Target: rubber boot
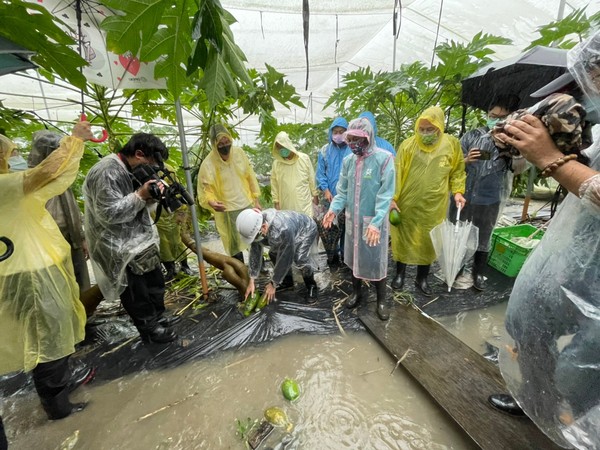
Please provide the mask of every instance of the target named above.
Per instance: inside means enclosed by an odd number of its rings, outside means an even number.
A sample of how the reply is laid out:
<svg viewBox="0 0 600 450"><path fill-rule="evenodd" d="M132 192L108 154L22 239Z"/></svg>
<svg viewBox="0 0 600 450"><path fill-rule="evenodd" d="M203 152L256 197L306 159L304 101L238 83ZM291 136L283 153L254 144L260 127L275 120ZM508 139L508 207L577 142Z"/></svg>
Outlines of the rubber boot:
<svg viewBox="0 0 600 450"><path fill-rule="evenodd" d="M193 275L193 272L190 267L188 263L187 259L183 259L180 264L180 272L182 272L185 274L190 276Z"/></svg>
<svg viewBox="0 0 600 450"><path fill-rule="evenodd" d="M346 303L346 307L349 309L352 309L358 306L362 300L363 295L362 288L362 280L357 278L352 275L352 279L353 291L352 295L349 297Z"/></svg>
<svg viewBox="0 0 600 450"><path fill-rule="evenodd" d="M488 402L495 408L500 411L510 415L517 416L524 416L525 414L513 397L507 394L493 394L488 397Z"/></svg>
<svg viewBox="0 0 600 450"><path fill-rule="evenodd" d="M327 263L330 268L332 269L337 268L340 264L340 258L338 254L337 253L327 259Z"/></svg>
<svg viewBox="0 0 600 450"><path fill-rule="evenodd" d="M425 296L431 296L432 292L427 280L428 275L430 270L430 265L417 265L417 274L415 284Z"/></svg>
<svg viewBox="0 0 600 450"><path fill-rule="evenodd" d="M68 398L69 392L68 388L65 388L56 395L57 396L40 398L42 406L46 413L49 420L58 420L69 416L71 413L83 410L88 405L85 403L71 403Z"/></svg>
<svg viewBox="0 0 600 450"><path fill-rule="evenodd" d="M163 261L162 264L165 269L165 273L164 277L165 281L169 281L173 279L174 278L176 274L176 270L175 263L174 261Z"/></svg>
<svg viewBox="0 0 600 450"><path fill-rule="evenodd" d="M141 338L144 342L149 343L168 343L173 341L177 339L177 336L171 328L167 328L157 323L154 327L149 328L142 326L138 326L138 330Z"/></svg>
<svg viewBox="0 0 600 450"><path fill-rule="evenodd" d="M388 320L390 316L387 301L387 291L386 280L384 279L379 281L374 282L376 288L377 300L377 314L382 321Z"/></svg>
<svg viewBox="0 0 600 450"><path fill-rule="evenodd" d="M0 450L7 450L8 448L8 442L6 436L2 419L1 415L0 417Z"/></svg>
<svg viewBox="0 0 600 450"><path fill-rule="evenodd" d="M314 274L309 276L303 276L303 279L306 286L307 291L306 298L306 303L310 305L316 303L318 299L318 294L317 296L318 289L317 284L314 278Z"/></svg>
<svg viewBox="0 0 600 450"><path fill-rule="evenodd" d="M397 271L396 275L391 284L391 287L395 290L401 290L404 284L405 278L406 267L407 265L403 263L399 262L396 263Z"/></svg>
<svg viewBox="0 0 600 450"><path fill-rule="evenodd" d="M485 290L486 284L484 274L487 263L488 256L488 252L476 251L474 256L473 269L473 287L478 290L481 291Z"/></svg>
<svg viewBox="0 0 600 450"><path fill-rule="evenodd" d="M68 383L67 388L68 392L70 393L77 389L77 388L90 382L94 379L96 372L96 367L85 367L72 375Z"/></svg>

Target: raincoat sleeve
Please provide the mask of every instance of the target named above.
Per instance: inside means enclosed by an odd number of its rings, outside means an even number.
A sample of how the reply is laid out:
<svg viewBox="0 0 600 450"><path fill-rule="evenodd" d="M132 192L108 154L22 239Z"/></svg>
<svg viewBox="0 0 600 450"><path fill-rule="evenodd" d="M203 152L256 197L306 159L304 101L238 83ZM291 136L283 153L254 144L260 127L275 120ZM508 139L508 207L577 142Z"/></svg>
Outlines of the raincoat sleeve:
<svg viewBox="0 0 600 450"><path fill-rule="evenodd" d="M331 203L330 208L336 215L340 213L346 206L348 187L348 179L347 174L350 169L352 163L352 159L350 156L345 158L342 164L342 168L336 189L337 190L336 194Z"/></svg>
<svg viewBox="0 0 600 450"><path fill-rule="evenodd" d="M64 192L74 182L78 172L80 160L83 154L84 144L82 140L72 136L68 136L61 140L60 147L50 154L47 158L40 162L37 166L26 171L24 176L23 189L26 194L35 192L36 197L45 202L51 198Z"/></svg>
<svg viewBox="0 0 600 450"><path fill-rule="evenodd" d="M391 154L385 161L381 171L382 182L379 190L377 193L375 200L375 210L376 214L373 218L370 224L378 229L381 229L382 223L388 213L394 192L395 182L395 178L394 161Z"/></svg>
<svg viewBox="0 0 600 450"><path fill-rule="evenodd" d="M309 187L311 194L313 197L318 196L318 193L315 178L315 174L314 167L312 162L308 157L307 159L308 171L309 175L308 177Z"/></svg>
<svg viewBox="0 0 600 450"><path fill-rule="evenodd" d="M109 224L122 224L130 222L134 220L139 212L146 207L146 202L138 196L135 192L125 193L124 191L125 187L122 181L122 175L114 170L102 170L88 175L89 192L94 192L94 206L97 217Z"/></svg>
<svg viewBox="0 0 600 450"><path fill-rule="evenodd" d="M254 279L258 277L260 273L262 267L263 253L263 245L258 242L253 242L250 247L249 254L249 276Z"/></svg>
<svg viewBox="0 0 600 450"><path fill-rule="evenodd" d="M271 192L272 200L273 204L279 203L280 199L279 198L279 191L280 187L278 167L278 162L274 160L272 165L271 176Z"/></svg>
<svg viewBox="0 0 600 450"><path fill-rule="evenodd" d="M591 212L596 215L600 215L600 174L596 174L598 175L593 176L587 180L580 186L579 195L585 208Z"/></svg>
<svg viewBox="0 0 600 450"><path fill-rule="evenodd" d="M450 192L453 194L459 193L464 194L465 192L466 176L464 158L459 140L452 136L447 136L451 143L452 153L452 169L449 176Z"/></svg>
<svg viewBox="0 0 600 450"><path fill-rule="evenodd" d="M274 271L272 277L273 282L277 285L281 283L292 266L296 249L295 248L295 237L291 227L286 227L279 232L275 239L270 239L271 248L277 250L277 259L274 267Z"/></svg>
<svg viewBox="0 0 600 450"><path fill-rule="evenodd" d="M474 148L474 142L477 138L476 134L471 131L465 134L460 140L461 147L463 155L465 158L467 156L470 149Z"/></svg>
<svg viewBox="0 0 600 450"><path fill-rule="evenodd" d="M213 202L219 200L214 189L214 174L215 168L208 157L201 165L198 178L197 197L200 204L203 208L214 211L208 202Z"/></svg>
<svg viewBox="0 0 600 450"><path fill-rule="evenodd" d="M258 183L256 175L252 166L245 152L241 151L243 156L247 167L247 181L252 198L253 202L260 198L261 193L260 191L260 187Z"/></svg>
<svg viewBox="0 0 600 450"><path fill-rule="evenodd" d="M410 143L414 138L410 138L402 142L395 158L395 187L393 199L396 203L399 203L402 190L407 177L412 160L412 155Z"/></svg>
<svg viewBox="0 0 600 450"><path fill-rule="evenodd" d="M325 191L328 187L327 170L327 166L324 154L326 153L327 146L323 146L318 153L317 165L316 174L316 183L318 190Z"/></svg>

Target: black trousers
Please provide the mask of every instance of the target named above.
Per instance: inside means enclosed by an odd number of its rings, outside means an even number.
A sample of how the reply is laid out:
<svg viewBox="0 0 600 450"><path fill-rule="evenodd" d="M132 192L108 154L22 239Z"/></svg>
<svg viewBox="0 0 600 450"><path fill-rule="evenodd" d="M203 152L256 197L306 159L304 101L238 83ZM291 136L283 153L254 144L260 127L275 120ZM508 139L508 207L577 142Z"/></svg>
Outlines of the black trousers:
<svg viewBox="0 0 600 450"><path fill-rule="evenodd" d="M33 369L32 374L35 387L40 398L47 399L52 399L66 388L71 376L68 362L69 356L67 356L57 360L45 363L40 363Z"/></svg>
<svg viewBox="0 0 600 450"><path fill-rule="evenodd" d="M128 285L120 296L121 302L124 308L132 319L137 328L143 330L151 330L156 327L158 320L165 310L164 302L165 284L163 275L159 264L155 269L142 275L134 274L129 267L126 270Z"/></svg>
<svg viewBox="0 0 600 450"><path fill-rule="evenodd" d="M8 450L8 444L3 424L2 419L0 416L0 450Z"/></svg>

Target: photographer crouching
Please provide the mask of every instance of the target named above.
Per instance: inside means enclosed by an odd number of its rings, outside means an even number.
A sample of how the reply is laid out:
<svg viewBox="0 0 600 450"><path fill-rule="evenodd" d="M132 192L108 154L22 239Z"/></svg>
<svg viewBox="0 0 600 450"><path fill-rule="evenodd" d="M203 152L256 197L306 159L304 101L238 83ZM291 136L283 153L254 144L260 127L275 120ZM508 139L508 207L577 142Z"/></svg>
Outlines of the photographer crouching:
<svg viewBox="0 0 600 450"><path fill-rule="evenodd" d="M185 189L180 185L170 184L159 176L164 170L163 161L168 159L168 150L161 140L152 134L140 133L134 135L119 153L107 156L91 168L84 183L84 193L86 202L85 215L85 232L93 268L99 288L106 299L115 299L119 297L124 308L131 318L145 342L166 343L175 340L177 336L170 327L180 319L179 317L163 317L165 284L160 264L158 232L150 216L149 209L159 203L158 208L172 209L187 201Z"/></svg>

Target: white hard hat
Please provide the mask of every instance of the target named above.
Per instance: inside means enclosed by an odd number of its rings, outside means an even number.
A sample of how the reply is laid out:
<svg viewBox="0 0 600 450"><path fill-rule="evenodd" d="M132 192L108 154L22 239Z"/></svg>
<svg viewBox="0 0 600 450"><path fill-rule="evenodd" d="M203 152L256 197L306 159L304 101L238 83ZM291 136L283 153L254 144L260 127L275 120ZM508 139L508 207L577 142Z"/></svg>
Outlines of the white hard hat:
<svg viewBox="0 0 600 450"><path fill-rule="evenodd" d="M246 209L239 214L236 220L236 227L243 242L248 245L253 242L261 228L263 221L262 213L253 209Z"/></svg>

